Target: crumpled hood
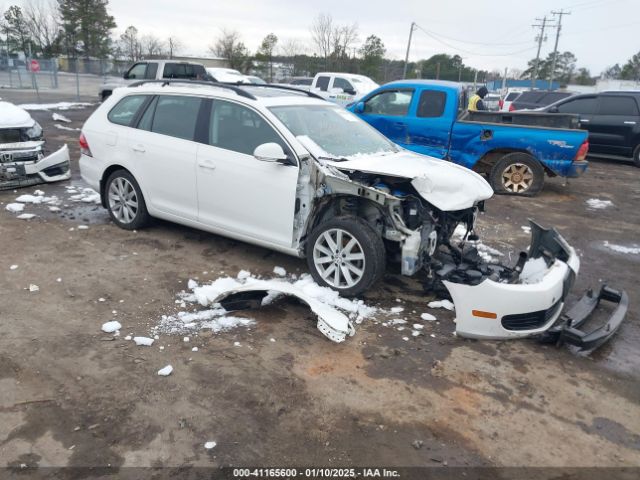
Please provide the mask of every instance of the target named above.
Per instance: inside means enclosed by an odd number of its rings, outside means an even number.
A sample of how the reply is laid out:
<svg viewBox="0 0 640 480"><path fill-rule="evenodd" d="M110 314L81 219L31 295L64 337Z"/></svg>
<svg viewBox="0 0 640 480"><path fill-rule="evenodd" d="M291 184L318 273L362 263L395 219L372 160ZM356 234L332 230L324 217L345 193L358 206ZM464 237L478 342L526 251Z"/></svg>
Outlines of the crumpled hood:
<svg viewBox="0 0 640 480"><path fill-rule="evenodd" d="M399 153L389 154L360 155L349 157L347 161L329 162L335 167L342 170L384 175L411 179L411 183L419 194L430 203L442 211L452 211L470 208L477 202L488 199L493 195L493 191L489 184L478 174L466 168L447 161L413 153L402 149Z"/></svg>
<svg viewBox="0 0 640 480"><path fill-rule="evenodd" d="M27 111L11 103L2 101L0 104L0 128L27 128L33 126L34 121Z"/></svg>

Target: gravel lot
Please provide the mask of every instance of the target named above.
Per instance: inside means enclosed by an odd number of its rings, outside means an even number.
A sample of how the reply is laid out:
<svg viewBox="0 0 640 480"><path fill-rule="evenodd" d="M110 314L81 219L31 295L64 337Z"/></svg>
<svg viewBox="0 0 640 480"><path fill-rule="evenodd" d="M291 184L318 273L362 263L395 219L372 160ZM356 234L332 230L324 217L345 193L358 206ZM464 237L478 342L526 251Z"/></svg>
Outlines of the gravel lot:
<svg viewBox="0 0 640 480"><path fill-rule="evenodd" d="M628 291L631 303L627 320L616 337L590 357L578 356L565 347L543 346L531 340L504 342L462 340L454 336L453 313L426 308L428 300L418 281L392 274L363 300L371 306L405 308L398 316L419 324L422 311L436 315L438 322L424 322L423 334L405 341L406 332L364 320L353 337L341 344L330 343L315 327L314 316L301 305L286 301L241 315L255 319L254 327L216 334L191 335L188 344L179 336L163 335L150 347L136 346L126 335L147 335L163 316L181 309L174 301L190 279L206 282L244 269L269 278L275 265L297 274L306 271L304 261L228 239L160 221L147 229L133 233L116 228L100 206L70 200L64 186L83 187L78 170L77 132L55 128L49 111L31 112L43 126L51 149L67 141L73 156L73 178L69 182L38 187L65 200L60 212L50 212L46 205L27 205L24 211L38 215L29 221L19 220L3 206L35 188L0 193L0 333L0 466L228 466L355 466L612 466L640 466L640 319L638 310L640 254L617 253L604 243L640 247L640 171L628 163L593 160L586 176L567 184L552 178L539 198L527 199L497 197L489 201L478 228L485 243L512 257L528 245L528 236L521 228L530 216L541 224L556 226L581 255L582 269L572 296L606 281ZM93 109L62 111L78 129ZM100 325L114 319L124 325L118 338L102 332ZM33 100L31 96L2 90L2 98L19 103ZM589 210L587 199L612 200L613 207ZM155 372L169 363L175 367L171 376L161 378ZM38 292L29 292L30 283L40 286ZM207 441L217 442L213 449L204 449ZM43 102L60 100L49 94Z"/></svg>

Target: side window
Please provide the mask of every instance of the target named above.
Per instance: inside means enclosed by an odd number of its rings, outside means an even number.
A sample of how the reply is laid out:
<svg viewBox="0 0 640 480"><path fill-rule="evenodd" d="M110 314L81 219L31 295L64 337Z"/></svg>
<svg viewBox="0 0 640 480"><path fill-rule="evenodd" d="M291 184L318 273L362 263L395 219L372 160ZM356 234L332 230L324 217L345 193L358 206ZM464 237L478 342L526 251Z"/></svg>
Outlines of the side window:
<svg viewBox="0 0 640 480"><path fill-rule="evenodd" d="M155 79L157 74L158 64L156 63L149 63L146 70L145 79Z"/></svg>
<svg viewBox="0 0 640 480"><path fill-rule="evenodd" d="M353 86L346 80L342 78L337 77L335 78L334 79L333 88L339 88L345 90L354 90Z"/></svg>
<svg viewBox="0 0 640 480"><path fill-rule="evenodd" d="M409 107L413 96L413 90L393 90L389 91L384 91L377 94L365 102L364 113L379 115L398 116L405 116L408 112Z"/></svg>
<svg viewBox="0 0 640 480"><path fill-rule="evenodd" d="M140 119L138 123L137 128L142 130L151 131L153 119L158 99L156 96L149 104Z"/></svg>
<svg viewBox="0 0 640 480"><path fill-rule="evenodd" d="M417 112L417 117L439 117L443 115L446 101L446 93L441 91L428 90L424 90L420 96Z"/></svg>
<svg viewBox="0 0 640 480"><path fill-rule="evenodd" d="M163 78L176 78L177 72L178 74L176 67L179 66L174 63L167 63L164 65L163 74Z"/></svg>
<svg viewBox="0 0 640 480"><path fill-rule="evenodd" d="M585 97L572 100L562 104L557 107L559 113L587 114L594 114L596 109L597 101L597 97Z"/></svg>
<svg viewBox="0 0 640 480"><path fill-rule="evenodd" d="M188 140L194 140L196 126L198 115L202 101L200 98L184 96L167 96L158 97L152 122L151 131L157 133ZM145 120L144 117L141 122Z"/></svg>
<svg viewBox="0 0 640 480"><path fill-rule="evenodd" d="M599 114L602 115L638 116L638 110L636 102L634 98L625 96L602 96L600 99L600 105Z"/></svg>
<svg viewBox="0 0 640 480"><path fill-rule="evenodd" d="M131 67L127 73L127 79L144 79L147 67L147 63L138 63Z"/></svg>
<svg viewBox="0 0 640 480"><path fill-rule="evenodd" d="M256 112L250 109L232 102L228 102L220 100L213 100L209 129L209 144L221 148L252 156L256 147L262 144L271 142L279 144L285 152L289 152L289 148L268 122Z"/></svg>
<svg viewBox="0 0 640 480"><path fill-rule="evenodd" d="M318 88L322 91L327 91L329 85L330 77L326 76L319 76L316 83L316 88Z"/></svg>
<svg viewBox="0 0 640 480"><path fill-rule="evenodd" d="M127 126L129 126L147 97L144 95L132 95L123 98L111 109L107 116L109 121L116 124Z"/></svg>

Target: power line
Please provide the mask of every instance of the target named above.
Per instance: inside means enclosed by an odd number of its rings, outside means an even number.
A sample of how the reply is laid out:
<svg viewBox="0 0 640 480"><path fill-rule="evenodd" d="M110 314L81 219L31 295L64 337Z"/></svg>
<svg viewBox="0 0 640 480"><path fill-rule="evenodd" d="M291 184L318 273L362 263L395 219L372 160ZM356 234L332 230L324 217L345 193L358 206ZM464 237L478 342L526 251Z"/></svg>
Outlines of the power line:
<svg viewBox="0 0 640 480"><path fill-rule="evenodd" d="M506 43L489 43L473 41L469 41L453 38L436 32L430 31L431 34L444 38L450 41L474 45L489 46L512 46L525 44L529 44L531 41L512 42Z"/></svg>
<svg viewBox="0 0 640 480"><path fill-rule="evenodd" d="M534 68L531 79L532 88L535 88L535 83L537 79L538 70L539 66L539 60L542 43L543 41L547 41L544 32L547 25L547 17L545 16L541 19L537 18L535 19L542 22L542 24L535 24L531 26L535 28L540 28L540 33L537 38L538 45L537 46L537 51Z"/></svg>
<svg viewBox="0 0 640 480"><path fill-rule="evenodd" d="M553 57L552 64L549 81L549 89L551 90L554 77L555 70L557 58L558 44L562 26L562 15L571 15L571 12L567 12L562 9L559 11L552 11L553 15L558 17L557 24L555 44L553 53Z"/></svg>

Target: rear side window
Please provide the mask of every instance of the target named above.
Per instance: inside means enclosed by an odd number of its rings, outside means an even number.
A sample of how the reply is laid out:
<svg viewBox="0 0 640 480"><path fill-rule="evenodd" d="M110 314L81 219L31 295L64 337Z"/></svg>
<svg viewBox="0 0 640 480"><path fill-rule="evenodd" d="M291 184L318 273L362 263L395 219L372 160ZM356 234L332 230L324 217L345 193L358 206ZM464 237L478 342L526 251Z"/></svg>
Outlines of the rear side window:
<svg viewBox="0 0 640 480"><path fill-rule="evenodd" d="M518 102L531 103L537 103L544 95L544 93L536 92L524 92L519 96L517 100Z"/></svg>
<svg viewBox="0 0 640 480"><path fill-rule="evenodd" d="M115 105L107 115L109 120L113 123L126 126L130 126L138 111L148 96L142 95L132 95L123 98Z"/></svg>
<svg viewBox="0 0 640 480"><path fill-rule="evenodd" d="M403 116L407 115L409 107L411 103L413 95L413 90L387 90L379 93L367 100L364 107L364 113L376 115L399 116Z"/></svg>
<svg viewBox="0 0 640 480"><path fill-rule="evenodd" d="M353 90L353 86L346 80L342 78L337 77L335 78L334 79L333 88L339 88L345 90Z"/></svg>
<svg viewBox="0 0 640 480"><path fill-rule="evenodd" d="M594 114L596 109L597 101L596 97L585 97L568 101L558 106L558 112L562 113L585 114Z"/></svg>
<svg viewBox="0 0 640 480"><path fill-rule="evenodd" d="M163 78L192 79L203 77L206 72L202 66L198 65L174 63L166 63L163 72Z"/></svg>
<svg viewBox="0 0 640 480"><path fill-rule="evenodd" d="M188 140L194 140L198 115L202 101L200 98L183 96L160 96L155 103L155 109L151 126L151 131L157 133ZM148 121L144 116L140 123ZM145 114L146 116L151 107Z"/></svg>
<svg viewBox="0 0 640 480"><path fill-rule="evenodd" d="M602 115L638 116L638 108L635 99L631 97L621 96L601 96L599 114Z"/></svg>
<svg viewBox="0 0 640 480"><path fill-rule="evenodd" d="M446 101L446 96L445 92L430 90L424 90L420 96L417 112L417 116L425 118L428 117L439 117L443 115Z"/></svg>
<svg viewBox="0 0 640 480"><path fill-rule="evenodd" d="M326 76L321 76L317 78L316 87L320 89L322 91L327 91L329 85L330 77Z"/></svg>
<svg viewBox="0 0 640 480"><path fill-rule="evenodd" d="M262 144L271 142L279 144L285 152L290 151L286 144L267 121L261 115L246 107L230 102L214 99L212 107L209 128L209 144L213 146L252 156L256 147Z"/></svg>
<svg viewBox="0 0 640 480"><path fill-rule="evenodd" d="M517 98L520 93L518 92L511 92L506 96L505 101L512 101Z"/></svg>

